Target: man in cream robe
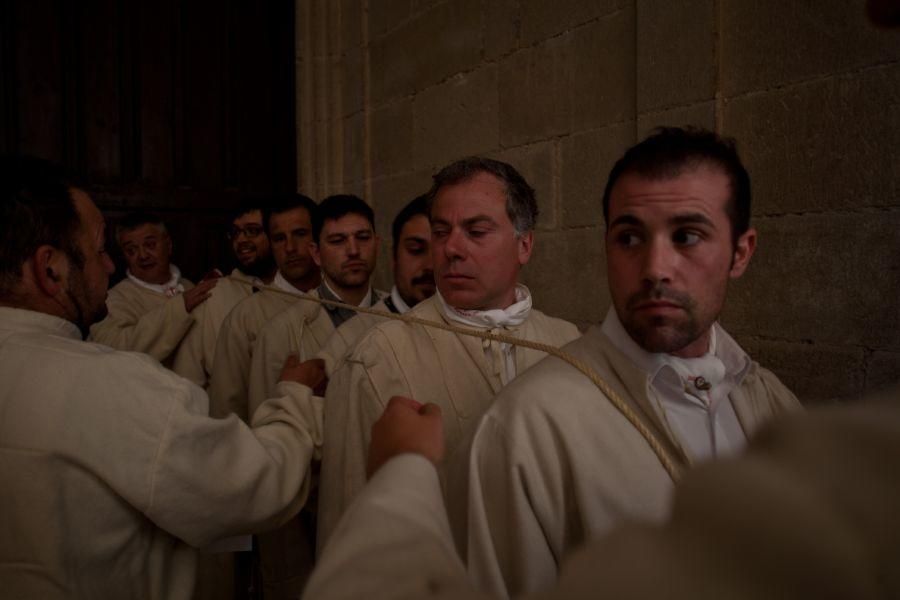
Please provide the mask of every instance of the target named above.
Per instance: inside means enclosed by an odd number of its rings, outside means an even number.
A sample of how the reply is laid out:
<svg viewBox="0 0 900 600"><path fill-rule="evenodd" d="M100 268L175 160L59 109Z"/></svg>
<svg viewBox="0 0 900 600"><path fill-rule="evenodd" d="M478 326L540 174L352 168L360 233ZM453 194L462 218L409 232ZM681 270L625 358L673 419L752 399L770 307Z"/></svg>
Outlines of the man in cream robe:
<svg viewBox="0 0 900 600"><path fill-rule="evenodd" d="M351 195L338 195L325 198L317 208L317 218L313 225L312 255L324 275L315 297L368 308L377 303L384 294L371 288L370 279L375 267L379 240L374 231L374 212L362 199ZM339 325L356 317L355 311L311 302L299 302L267 324L261 332L253 352L248 398L250 415L266 397L277 381L280 366L290 354L294 354L304 361L314 357Z"/></svg>
<svg viewBox="0 0 900 600"><path fill-rule="evenodd" d="M273 318L263 326L253 347L250 371L247 414L251 416L276 386L281 367L289 355L295 355L302 361L313 357L334 332L337 325L349 323L357 318L355 312L343 308L326 307L310 300L320 296L368 308L382 296L370 287L370 277L375 265L378 241L374 231L374 212L362 199L347 194L327 197L318 205L313 223L312 258L321 269L322 279L320 286ZM280 528L257 536L265 597L272 599L295 597L300 594L313 564L315 549L315 498L305 511Z"/></svg>
<svg viewBox="0 0 900 600"><path fill-rule="evenodd" d="M19 598L190 598L194 588L197 548L220 538L275 526L300 510L309 488L308 467L318 440L316 407L297 393L301 387L288 380L281 385L283 397L261 407L252 430L237 419L217 420L208 418L206 393L145 355L81 341L89 326L104 315L108 278L114 267L104 249L104 217L84 191L69 187L52 166L34 159L11 158L0 161L0 233L8 243L0 254L0 412L5 416L0 427L0 532L0 574L4 596ZM303 378L288 364L286 378Z"/></svg>
<svg viewBox="0 0 900 600"><path fill-rule="evenodd" d="M273 290L263 290L239 302L223 321L217 340L209 388L211 416L223 417L235 412L245 423L250 421L247 406L249 375L253 349L258 334L264 325L308 291L316 287L320 281L319 271L310 254L310 244L312 240L312 225L317 207L308 197L297 194L281 199L266 218L271 249L278 270L272 283Z"/></svg>
<svg viewBox="0 0 900 600"><path fill-rule="evenodd" d="M110 290L107 302L108 317L91 327L91 339L117 349L142 352L150 355L168 367L172 367L175 352L195 322L194 311L209 295L216 281L206 281L196 288L189 280L182 278L179 269L171 263L172 242L162 221L148 214L137 212L125 217L116 229L116 237L128 265L126 277Z"/></svg>
<svg viewBox="0 0 900 600"><path fill-rule="evenodd" d="M386 318L367 313L357 313L338 325L337 310L343 310L311 302L302 302L296 304L274 319L259 336L251 369L250 402L251 413L270 392L277 379L279 367L290 353L297 355L301 361L318 358L323 360L325 372L329 376L333 373L338 361L353 348L368 330ZM423 195L413 200L396 215L392 224L392 268L395 284L389 295L376 300L383 293L375 291L366 294L360 306L386 313L402 314L435 292L431 256L427 198ZM342 275L339 269L331 267L324 274L324 281L319 291L326 298L340 300L330 289L328 283L340 279ZM323 265L340 265L342 261L331 257L342 248L324 243L319 252L324 256ZM328 235L340 224L338 219L322 219Z"/></svg>
<svg viewBox="0 0 900 600"><path fill-rule="evenodd" d="M799 409L797 398L771 373L752 361L716 321L723 307L728 282L743 275L755 248L756 232L749 225L749 179L731 143L703 130L668 129L659 131L628 151L611 171L604 198L607 268L613 306L603 324L564 349L594 370L635 413L677 468L739 452L758 426L779 413ZM660 520L668 511L673 481L659 457L598 387L572 366L552 356L504 389L484 419L474 439L469 465L468 516L450 513L455 532L467 523L469 540L459 539L475 583L497 596L513 596L539 591L556 581L561 556L628 519Z"/></svg>
<svg viewBox="0 0 900 600"><path fill-rule="evenodd" d="M321 551L338 518L365 483L367 454L371 427L392 395L404 395L441 406L449 451L453 452L473 429L495 395L503 386L543 357L542 352L420 325L394 321L376 325L348 355L327 386L326 401L329 413L321 477L318 547ZM474 157L449 165L436 176L431 196L432 254L438 292L407 314L426 320L466 329L501 333L558 347L578 337L577 327L532 308L530 291L515 282L520 269L530 258L537 209L532 189L509 164Z"/></svg>
<svg viewBox="0 0 900 600"><path fill-rule="evenodd" d="M559 579L531 599L629 598L655 600L662 595L681 600L717 600L721 598L855 598L888 599L900 596L896 559L900 550L900 520L895 509L900 492L900 470L886 457L900 454L900 388L860 406L834 407L788 418L780 417L754 437L745 456L706 464L688 472L674 491L674 505L663 527L630 522L562 557L563 565ZM435 462L436 430L429 425L440 416L416 413L394 401L394 411L385 413L373 438L372 452L384 461L341 521L314 572L304 597L313 600L337 600L364 597L376 600L497 598L471 582L452 542Z"/></svg>
<svg viewBox="0 0 900 600"><path fill-rule="evenodd" d="M204 388L208 386L215 355L216 342L224 319L237 303L259 290L260 286L272 284L276 270L265 228L263 209L259 203L245 203L234 212L228 235L234 254L239 266L233 269L229 276L218 279L209 298L194 312L195 325L190 329L176 352L173 363L173 370Z"/></svg>

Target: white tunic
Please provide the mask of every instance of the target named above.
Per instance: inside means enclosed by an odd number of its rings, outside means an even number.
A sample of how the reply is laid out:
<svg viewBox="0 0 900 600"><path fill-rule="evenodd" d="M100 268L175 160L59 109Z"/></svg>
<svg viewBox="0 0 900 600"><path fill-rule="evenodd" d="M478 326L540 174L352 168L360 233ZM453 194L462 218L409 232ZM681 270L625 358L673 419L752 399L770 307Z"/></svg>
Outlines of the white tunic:
<svg viewBox="0 0 900 600"><path fill-rule="evenodd" d="M812 412L801 418L785 419L751 441L749 455L735 460L715 461L688 472L676 492L673 514L663 528L631 523L566 555L559 579L531 598L570 600L602 598L671 598L675 600L717 600L723 598L900 598L896 558L900 549L900 520L895 509L900 492L900 468L886 457L900 456L900 390L894 390L883 403ZM341 520L308 585L304 598L311 600L469 599L494 597L476 589L453 550L436 469L421 456L408 454L393 458L378 471Z"/></svg>
<svg viewBox="0 0 900 600"><path fill-rule="evenodd" d="M127 277L109 290L107 300L108 316L91 327L89 339L119 350L144 352L167 366L171 366L173 355L189 330L195 322L193 316L187 312L181 295L168 296L161 292L137 284ZM181 277L178 282L186 290L192 289L193 283Z"/></svg>
<svg viewBox="0 0 900 600"><path fill-rule="evenodd" d="M191 327L176 351L173 361L173 370L204 388L208 386L212 371L215 355L216 344L221 327L228 313L241 301L254 293L254 285L262 284L262 282L243 273L235 268L229 276L220 278L210 292L210 297L194 309L193 314L196 324Z"/></svg>
<svg viewBox="0 0 900 600"><path fill-rule="evenodd" d="M627 519L660 520L666 516L673 482L646 441L587 377L556 357L549 357L508 385L485 416L474 439L469 465L468 516L450 512L457 532L467 523L468 540L460 540L467 549L469 571L479 586L499 596L513 596L540 590L556 581L561 557L587 540L599 537ZM635 412L678 463L687 464L687 455L667 422L664 409L650 384L649 375L618 350L600 329L595 327L564 349L590 366ZM728 397L746 434L750 434L775 414L799 408L798 400L769 372L753 363Z"/></svg>
<svg viewBox="0 0 900 600"><path fill-rule="evenodd" d="M268 321L290 306L297 300L296 296L273 291L263 290L239 302L226 317L220 329L217 341L212 374L209 387L210 405L210 415L221 418L235 412L244 422L249 422L248 399L249 372L257 334Z"/></svg>
<svg viewBox="0 0 900 600"><path fill-rule="evenodd" d="M452 454L463 443L502 386L505 360L501 352L485 352L487 344L480 339L435 328L395 321L375 325L346 357L329 382L325 402L329 413L325 425L326 437L320 481L318 547L322 548L339 517L365 483L365 471L371 427L393 395L400 395L438 404L442 409L448 454ZM497 332L558 347L578 337L578 330L572 323L547 316L533 309L522 324L509 329L498 328ZM447 323L435 296L420 303L407 314L438 323ZM543 352L518 346L513 351L517 374L521 373L545 356Z"/></svg>
<svg viewBox="0 0 900 600"><path fill-rule="evenodd" d="M300 385L285 382L280 388L285 397L269 402L258 411L253 431L235 417L218 421L207 416L207 398L202 389L165 369L145 355L81 341L78 329L67 321L43 313L0 307L0 499L0 595L12 598L190 598L194 588L196 560L195 549L218 539L275 526L300 510L308 490L308 466L321 437L317 427L321 408L297 395Z"/></svg>

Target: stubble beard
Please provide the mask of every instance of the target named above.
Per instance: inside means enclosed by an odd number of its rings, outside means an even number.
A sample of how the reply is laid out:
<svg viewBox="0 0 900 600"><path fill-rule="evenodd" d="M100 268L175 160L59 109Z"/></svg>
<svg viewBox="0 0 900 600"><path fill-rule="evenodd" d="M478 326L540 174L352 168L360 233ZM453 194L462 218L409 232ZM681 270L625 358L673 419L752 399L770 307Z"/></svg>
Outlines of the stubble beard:
<svg viewBox="0 0 900 600"><path fill-rule="evenodd" d="M623 327L632 339L645 350L652 353L675 353L686 347L701 337L709 328L715 319L708 323L702 322L697 313L697 304L688 294L671 290L664 286L658 284L652 288L637 293L628 298L622 320ZM650 300L664 300L678 305L683 316L653 316L642 318L635 314L635 308L638 304Z"/></svg>
<svg viewBox="0 0 900 600"><path fill-rule="evenodd" d="M274 271L275 267L274 259L269 255L256 258L248 264L240 266L240 270L247 275L262 279L269 275Z"/></svg>

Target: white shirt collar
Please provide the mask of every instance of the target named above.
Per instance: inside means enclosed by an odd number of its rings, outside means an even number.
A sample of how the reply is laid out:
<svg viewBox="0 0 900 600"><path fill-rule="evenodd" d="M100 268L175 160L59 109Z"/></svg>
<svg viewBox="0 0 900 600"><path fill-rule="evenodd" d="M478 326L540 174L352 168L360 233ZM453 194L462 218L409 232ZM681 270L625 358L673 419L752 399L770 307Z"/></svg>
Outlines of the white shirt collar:
<svg viewBox="0 0 900 600"><path fill-rule="evenodd" d="M285 279L280 270L277 271L272 283L273 286L279 289L294 295L304 295L303 291L298 289Z"/></svg>
<svg viewBox="0 0 900 600"><path fill-rule="evenodd" d="M684 379L690 373L702 372L704 377L719 380L710 382L714 384L728 377L732 385L739 385L750 368L751 360L746 353L716 322L712 326L709 349L705 356L695 359L683 359L664 353L652 353L645 350L634 341L624 328L614 308L610 307L601 329L614 345L644 371L653 382L662 377Z"/></svg>
<svg viewBox="0 0 900 600"><path fill-rule="evenodd" d="M493 309L484 311L460 309L450 306L437 290L435 294L442 312L448 320L464 325L481 329L491 329L499 327L516 327L525 321L529 316L532 306L532 298L529 289L522 284L517 284L515 291L515 302L505 309Z"/></svg>
<svg viewBox="0 0 900 600"><path fill-rule="evenodd" d="M398 289L395 284L391 290L390 297L392 301L394 306L399 312L399 314L403 314L411 310L400 294Z"/></svg>
<svg viewBox="0 0 900 600"><path fill-rule="evenodd" d="M370 286L362 300L357 306L367 308L372 306L374 295L371 286ZM342 297L329 285L327 277L322 276L322 283L331 294L340 301L346 303Z"/></svg>
<svg viewBox="0 0 900 600"><path fill-rule="evenodd" d="M82 340L82 334L75 324L63 318L46 313L20 308L0 306L0 328L21 332L45 333L59 335L76 340Z"/></svg>
<svg viewBox="0 0 900 600"><path fill-rule="evenodd" d="M155 284L144 281L135 276L128 269L126 272L127 278L132 282L140 287L156 292L170 298L184 292L184 285L180 282L181 272L177 266L170 264L170 280L163 284Z"/></svg>

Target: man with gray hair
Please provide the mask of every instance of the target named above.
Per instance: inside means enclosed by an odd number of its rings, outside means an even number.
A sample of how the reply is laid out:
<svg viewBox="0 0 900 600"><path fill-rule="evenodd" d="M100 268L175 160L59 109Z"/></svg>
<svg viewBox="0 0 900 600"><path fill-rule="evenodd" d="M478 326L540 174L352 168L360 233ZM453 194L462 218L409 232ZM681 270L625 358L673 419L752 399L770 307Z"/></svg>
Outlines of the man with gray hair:
<svg viewBox="0 0 900 600"><path fill-rule="evenodd" d="M139 211L125 216L115 228L116 239L127 264L126 278L110 289L107 301L108 317L91 328L91 339L116 349L147 353L171 369L175 352L195 322L192 312L210 296L210 292L216 283L215 279L206 280L195 286L181 275L180 270L170 262L173 244L163 221L155 215Z"/></svg>
<svg viewBox="0 0 900 600"><path fill-rule="evenodd" d="M389 321L372 328L346 357L329 382L325 403L342 403L347 418L339 439L325 438L319 507L326 508L332 519L319 521L318 545L321 549L341 512L364 485L371 427L394 394L411 397L441 406L449 456L466 439L496 394L507 383L543 357L542 352L401 321ZM580 335L573 324L547 316L532 307L531 293L518 282L519 271L530 259L534 241L533 230L538 210L533 190L511 165L494 160L474 156L453 163L439 171L429 192L432 252L437 293L407 313L415 317L467 330L488 331L560 347Z"/></svg>

